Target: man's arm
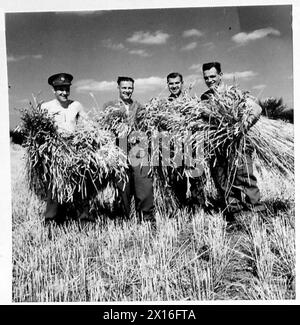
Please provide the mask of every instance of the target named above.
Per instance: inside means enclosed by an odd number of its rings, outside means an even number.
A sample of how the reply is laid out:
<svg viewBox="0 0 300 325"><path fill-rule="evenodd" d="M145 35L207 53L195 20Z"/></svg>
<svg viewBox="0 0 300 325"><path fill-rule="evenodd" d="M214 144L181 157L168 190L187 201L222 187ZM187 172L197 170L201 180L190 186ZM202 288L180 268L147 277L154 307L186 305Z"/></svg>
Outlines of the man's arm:
<svg viewBox="0 0 300 325"><path fill-rule="evenodd" d="M77 121L75 122L80 123L84 123L88 121L88 115L83 106L81 103L76 101L75 104L76 102L77 116L76 114Z"/></svg>

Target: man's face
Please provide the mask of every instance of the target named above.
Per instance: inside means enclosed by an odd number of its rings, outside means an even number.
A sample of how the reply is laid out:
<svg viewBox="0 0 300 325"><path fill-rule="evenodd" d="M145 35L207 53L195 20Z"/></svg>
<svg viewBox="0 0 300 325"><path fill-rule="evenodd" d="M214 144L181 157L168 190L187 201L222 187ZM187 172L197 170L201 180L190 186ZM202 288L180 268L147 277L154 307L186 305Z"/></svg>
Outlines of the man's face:
<svg viewBox="0 0 300 325"><path fill-rule="evenodd" d="M176 97L180 95L182 91L183 83L181 80L180 76L178 76L174 78L169 78L168 81L168 88L171 94L175 95Z"/></svg>
<svg viewBox="0 0 300 325"><path fill-rule="evenodd" d="M125 102L130 100L132 96L134 88L133 83L130 81L121 81L118 87L119 91L119 96L121 100L125 101Z"/></svg>
<svg viewBox="0 0 300 325"><path fill-rule="evenodd" d="M68 101L68 98L70 94L70 86L66 85L67 86L55 86L53 90L56 98L59 102L64 103Z"/></svg>
<svg viewBox="0 0 300 325"><path fill-rule="evenodd" d="M222 78L222 72L220 73L219 74L214 66L213 68L204 71L203 74L204 80L208 88L214 90L220 85Z"/></svg>

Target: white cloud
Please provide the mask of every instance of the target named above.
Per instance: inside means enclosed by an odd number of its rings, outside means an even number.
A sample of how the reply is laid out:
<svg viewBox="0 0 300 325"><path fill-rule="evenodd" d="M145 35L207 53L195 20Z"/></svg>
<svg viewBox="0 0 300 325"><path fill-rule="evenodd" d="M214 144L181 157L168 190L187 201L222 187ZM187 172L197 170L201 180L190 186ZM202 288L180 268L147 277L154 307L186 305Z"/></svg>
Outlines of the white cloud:
<svg viewBox="0 0 300 325"><path fill-rule="evenodd" d="M158 88L162 88L166 87L167 83L166 82L166 78L157 77L155 76L150 76L152 77L145 78L141 78L135 79L135 91L140 93L143 92L144 92L157 89Z"/></svg>
<svg viewBox="0 0 300 325"><path fill-rule="evenodd" d="M106 40L102 40L102 43L104 47L114 50L121 50L125 49L125 46L121 43L113 43L111 39L104 39Z"/></svg>
<svg viewBox="0 0 300 325"><path fill-rule="evenodd" d="M266 85L264 84L258 84L260 85L256 85L251 88L255 90L260 90L266 88Z"/></svg>
<svg viewBox="0 0 300 325"><path fill-rule="evenodd" d="M182 35L184 37L199 37L203 36L203 34L200 30L196 29L190 29L185 31L184 31Z"/></svg>
<svg viewBox="0 0 300 325"><path fill-rule="evenodd" d="M17 62L22 60L26 58L26 56L16 56L18 57L14 56L7 56L7 62Z"/></svg>
<svg viewBox="0 0 300 325"><path fill-rule="evenodd" d="M192 74L184 76L184 81L185 87L188 87L190 85L194 86L195 84L202 83L203 81L203 76L200 74Z"/></svg>
<svg viewBox="0 0 300 325"><path fill-rule="evenodd" d="M258 40L256 39L261 39L269 35L271 35L280 36L280 32L278 30L268 27L270 28L267 28L259 29L249 33L242 32L237 34L232 37L232 40L236 43L240 45L244 45L251 41Z"/></svg>
<svg viewBox="0 0 300 325"><path fill-rule="evenodd" d="M38 55L27 55L15 56L11 55L7 56L7 62L17 62L27 59L41 59L44 57L40 54L36 54Z"/></svg>
<svg viewBox="0 0 300 325"><path fill-rule="evenodd" d="M256 72L251 71L247 70L249 71L245 71L239 72L240 71L229 73L224 73L223 75L223 79L227 80L240 79L249 79L254 77L259 74L256 73ZM189 67L189 70L193 70L197 73L200 73L201 78L203 78L202 75L202 64L200 63L198 64L194 64ZM196 76L198 75L193 75Z"/></svg>
<svg viewBox="0 0 300 325"><path fill-rule="evenodd" d="M224 73L223 75L223 79L229 80L238 79L249 79L254 77L258 75L256 72L251 71L247 70L249 71L236 72L230 73Z"/></svg>
<svg viewBox="0 0 300 325"><path fill-rule="evenodd" d="M209 42L202 44L202 47L204 47L208 49L213 49L217 46L212 42Z"/></svg>
<svg viewBox="0 0 300 325"><path fill-rule="evenodd" d="M149 57L152 55L150 54L146 51L143 49L134 49L129 51L130 54L134 54L144 57Z"/></svg>
<svg viewBox="0 0 300 325"><path fill-rule="evenodd" d="M198 64L194 64L188 68L190 69L188 70L194 70L196 72L201 72L202 70L202 64L200 63Z"/></svg>
<svg viewBox="0 0 300 325"><path fill-rule="evenodd" d="M131 37L127 38L127 41L132 43L149 44L165 44L170 36L170 35L161 31L157 31L153 33L141 31L136 31Z"/></svg>
<svg viewBox="0 0 300 325"><path fill-rule="evenodd" d="M112 43L114 42L110 39L101 40L104 47L117 51L123 51L121 50L127 51L131 54L138 55L142 57L150 57L151 55L146 50L142 49L131 49L131 50L125 47L123 43Z"/></svg>
<svg viewBox="0 0 300 325"><path fill-rule="evenodd" d="M183 47L182 46L181 51L189 51L195 49L197 46L197 42L192 42L190 43L189 43Z"/></svg>
<svg viewBox="0 0 300 325"><path fill-rule="evenodd" d="M110 91L114 89L116 89L117 85L116 86L116 81L99 81L101 82L91 79L82 79L84 80L80 80L73 84L78 92L91 91Z"/></svg>
<svg viewBox="0 0 300 325"><path fill-rule="evenodd" d="M117 88L117 81L97 81L93 79L84 79L76 82L74 85L77 91L80 92L94 91L94 92L98 91L103 92L107 91L111 91ZM159 88L166 86L166 79L159 77L152 76L147 78L141 78L135 79L135 92L141 93Z"/></svg>

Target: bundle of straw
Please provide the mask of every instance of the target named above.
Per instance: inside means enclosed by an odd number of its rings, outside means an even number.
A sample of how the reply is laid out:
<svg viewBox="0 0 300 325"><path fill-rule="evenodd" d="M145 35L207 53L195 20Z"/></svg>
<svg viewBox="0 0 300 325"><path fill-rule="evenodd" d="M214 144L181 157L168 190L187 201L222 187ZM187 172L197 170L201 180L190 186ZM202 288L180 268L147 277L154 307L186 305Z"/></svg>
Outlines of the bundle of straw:
<svg viewBox="0 0 300 325"><path fill-rule="evenodd" d="M132 116L128 116L125 109L124 105L119 104L115 103L114 105L107 106L104 111L99 111L96 118L101 128L113 132L117 137L121 137L129 135L132 130L134 125L134 121Z"/></svg>
<svg viewBox="0 0 300 325"><path fill-rule="evenodd" d="M146 103L143 107L143 109L139 110L137 114L138 128L143 131L154 132L171 131L173 134L175 130L180 129L180 122L182 122L181 115L180 111L176 109L176 105L174 105L174 100L173 102L163 99L152 98L149 103Z"/></svg>
<svg viewBox="0 0 300 325"><path fill-rule="evenodd" d="M247 135L248 142L251 142L255 150L255 154L261 166L266 168L276 174L293 177L294 173L294 143L293 124L287 123L281 120L274 120L261 116L259 121L250 129Z"/></svg>
<svg viewBox="0 0 300 325"><path fill-rule="evenodd" d="M247 105L247 99L251 98L248 92L243 92L235 86L230 87L226 87L224 92L216 93L205 104L204 111L202 115L208 122L208 139L209 154L214 153L216 149L222 153L225 158L231 159L233 165L237 165L239 160L243 160L247 151L251 150L258 159L258 163L267 168L272 172L276 174L291 175L294 173L294 146L293 133L289 131L289 124L282 121L268 119L261 116L257 123L248 130L247 123L251 114L251 107Z"/></svg>
<svg viewBox="0 0 300 325"><path fill-rule="evenodd" d="M195 161L203 167L206 180L206 190L214 191L211 186L212 182L210 178L209 166L213 165L216 157L220 156L229 161L228 179L233 179L237 167L246 156L250 147L255 152L260 164L277 174L290 174L294 173L293 140L293 134L285 132L283 122L270 120L263 117L248 131L247 122L251 114L251 109L246 101L251 98L249 94L235 86L225 87L223 92L215 93L208 101L202 101L197 97L183 96L173 101L159 100L151 100L140 115L140 127L151 130L152 135L163 130L167 130L173 139L183 137L190 130L189 136L184 138L185 143L191 144L194 150L202 149L203 155ZM189 177L189 168L184 165L180 176ZM161 147L155 150L162 150ZM171 158L171 168L173 163Z"/></svg>
<svg viewBox="0 0 300 325"><path fill-rule="evenodd" d="M152 141L150 163L154 177L154 184L159 184L163 187L163 191L156 189L160 196L159 201L166 202L173 202L174 207L183 202L178 202L174 190L174 185L178 180L186 182L187 191L186 198L190 197L190 179L194 178L193 173L198 168L195 164L201 165L203 171L198 174L210 175L209 169L206 160L201 159L200 163L197 159L194 159L194 164L189 164L185 161L184 156L192 155L194 150L197 150L196 142L200 140L203 144L203 139L200 139L193 134L193 129L187 125L185 110L189 104L190 98L186 92L183 96L176 100L170 101L166 99L160 99L154 98L148 103L144 107L137 116L139 129L147 132ZM206 190L204 194L210 193L212 194L215 190L209 176L205 186ZM157 137L161 137L162 141L157 141ZM205 202L209 196L205 195ZM159 160L159 164L157 166L157 160ZM202 137L205 134L201 133Z"/></svg>
<svg viewBox="0 0 300 325"><path fill-rule="evenodd" d="M98 124L91 121L85 121L80 124L72 134L64 134L58 131L53 118L43 109L39 106L32 106L24 110L22 116L23 129L26 135L27 161L27 170L29 186L39 197L45 198L50 190L52 197L60 203L65 203L72 202L79 205L84 201L88 201L99 194L99 191L104 190L109 184L116 188L115 184L116 180L126 179L126 175L125 171L127 167L126 159L120 149L115 146L112 134L99 128Z"/></svg>

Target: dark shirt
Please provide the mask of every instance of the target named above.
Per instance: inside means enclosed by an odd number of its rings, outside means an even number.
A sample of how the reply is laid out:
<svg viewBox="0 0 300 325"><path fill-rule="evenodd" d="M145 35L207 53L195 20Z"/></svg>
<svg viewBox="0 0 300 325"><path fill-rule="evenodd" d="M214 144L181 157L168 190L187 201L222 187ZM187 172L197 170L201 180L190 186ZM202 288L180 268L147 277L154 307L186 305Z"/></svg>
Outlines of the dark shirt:
<svg viewBox="0 0 300 325"><path fill-rule="evenodd" d="M213 91L210 89L208 90L201 95L201 100L209 100L212 95L213 95Z"/></svg>
<svg viewBox="0 0 300 325"><path fill-rule="evenodd" d="M167 99L169 100L167 101L172 101L178 98L183 94L181 92L179 95L175 95L171 93Z"/></svg>

